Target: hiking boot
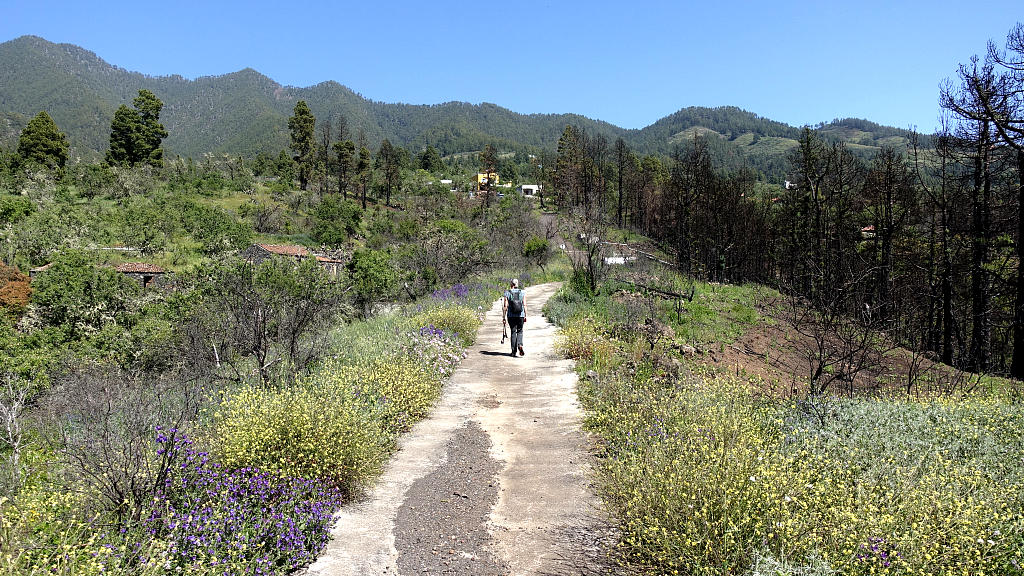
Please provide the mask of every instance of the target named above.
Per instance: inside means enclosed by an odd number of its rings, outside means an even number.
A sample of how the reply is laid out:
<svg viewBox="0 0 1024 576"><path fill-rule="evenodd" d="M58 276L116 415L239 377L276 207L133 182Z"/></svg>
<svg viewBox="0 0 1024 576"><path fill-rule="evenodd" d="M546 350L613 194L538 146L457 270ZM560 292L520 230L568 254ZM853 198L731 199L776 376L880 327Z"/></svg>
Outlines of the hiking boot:
<svg viewBox="0 0 1024 576"><path fill-rule="evenodd" d="M522 346L519 346L518 351L520 356L524 356L525 354L524 350ZM514 353L513 354L514 356Z"/></svg>
<svg viewBox="0 0 1024 576"><path fill-rule="evenodd" d="M516 357L516 352L514 351L513 350L510 354L510 356L515 357Z"/></svg>

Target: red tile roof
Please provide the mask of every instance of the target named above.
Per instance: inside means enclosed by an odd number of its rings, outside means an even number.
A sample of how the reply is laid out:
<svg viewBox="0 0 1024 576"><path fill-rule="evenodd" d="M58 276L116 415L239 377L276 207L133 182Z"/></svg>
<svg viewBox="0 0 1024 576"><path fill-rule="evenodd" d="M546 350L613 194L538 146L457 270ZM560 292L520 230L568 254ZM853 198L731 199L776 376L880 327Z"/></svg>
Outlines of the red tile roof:
<svg viewBox="0 0 1024 576"><path fill-rule="evenodd" d="M123 273L154 274L159 274L167 272L160 267L152 264L141 262L128 262L119 265L114 269L118 272Z"/></svg>
<svg viewBox="0 0 1024 576"><path fill-rule="evenodd" d="M257 244L258 246L271 253L281 255L297 257L304 257L309 255L309 251L305 248L300 246L294 245Z"/></svg>

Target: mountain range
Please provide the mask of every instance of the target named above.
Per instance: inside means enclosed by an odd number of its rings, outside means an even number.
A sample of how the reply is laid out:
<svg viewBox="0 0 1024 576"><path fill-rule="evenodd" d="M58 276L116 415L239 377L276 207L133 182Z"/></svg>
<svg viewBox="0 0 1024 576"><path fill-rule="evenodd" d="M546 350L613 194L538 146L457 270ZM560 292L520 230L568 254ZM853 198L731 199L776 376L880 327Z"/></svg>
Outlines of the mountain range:
<svg viewBox="0 0 1024 576"><path fill-rule="evenodd" d="M190 80L178 75L157 77L126 70L101 60L95 53L71 44L56 44L35 36L23 36L0 44L0 145L11 150L28 119L45 109L69 137L72 157L89 161L101 158L108 145L110 123L117 106L130 103L142 87L152 91L165 103L160 119L170 133L164 144L168 154L199 158L208 153L253 156L260 152L276 154L289 146L287 121L297 101L305 100L319 121L330 119L336 131L343 115L347 127L345 137L354 139L359 130L373 146L384 137L415 152L430 144L446 155L477 151L490 142L503 151L553 150L566 125L573 124L613 142L620 136L638 153L666 154L695 134L706 134L717 159L729 169L748 164L777 179L784 173L786 152L795 145L801 129L734 107L687 107L637 131L573 114L519 114L494 104L454 102L434 105L396 104L372 101L333 80L308 87L283 86L251 68L228 74ZM842 119L814 127L825 139L846 141L853 151L868 157L883 144L904 145L910 132L858 119Z"/></svg>

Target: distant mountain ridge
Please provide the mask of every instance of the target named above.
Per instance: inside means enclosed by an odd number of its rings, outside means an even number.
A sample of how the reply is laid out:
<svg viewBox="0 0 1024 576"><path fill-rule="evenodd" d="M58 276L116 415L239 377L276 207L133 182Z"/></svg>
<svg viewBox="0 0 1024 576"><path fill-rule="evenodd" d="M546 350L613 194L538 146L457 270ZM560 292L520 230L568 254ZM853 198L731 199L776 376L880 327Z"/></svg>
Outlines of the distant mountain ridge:
<svg viewBox="0 0 1024 576"><path fill-rule="evenodd" d="M167 153L199 158L207 153L252 156L261 151L275 154L288 146L287 120L297 100L305 100L319 121L331 118L336 130L338 116L346 117L348 139L362 129L371 145L385 137L415 152L430 143L445 154L475 151L490 143L507 150L554 149L566 124L575 124L612 142L621 136L638 153L667 153L696 133L719 135L712 149L730 165L749 164L777 176L780 164L801 130L734 107L685 108L640 130L629 130L574 114L519 114L494 104L454 102L434 105L395 104L371 101L333 80L305 88L281 85L253 69L189 80L177 75L156 77L128 71L106 62L92 52L72 44L55 44L35 36L25 36L0 44L0 144L10 149L27 121L40 110L47 110L71 141L73 157L95 161L108 147L109 125L117 106L130 103L141 87L151 90L165 103L161 118L170 135L164 142ZM818 128L824 137L840 139L870 151L883 143L905 141L908 133L862 120L842 120Z"/></svg>

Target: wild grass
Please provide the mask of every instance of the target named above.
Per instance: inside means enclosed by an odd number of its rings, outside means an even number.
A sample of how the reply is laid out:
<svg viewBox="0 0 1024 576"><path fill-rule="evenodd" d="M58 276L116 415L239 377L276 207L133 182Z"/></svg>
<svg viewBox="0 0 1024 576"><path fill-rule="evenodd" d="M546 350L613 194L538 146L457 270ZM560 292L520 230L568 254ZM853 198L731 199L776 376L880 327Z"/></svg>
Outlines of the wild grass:
<svg viewBox="0 0 1024 576"><path fill-rule="evenodd" d="M641 333L611 335L616 305L600 297L592 301L560 293L551 307L564 322L559 349L577 362L587 427L601 438L603 452L598 469L600 492L620 522L622 546L630 563L643 570L663 574L1024 574L1024 405L1004 394L978 394L956 400L914 400L901 397L784 399L764 395L758 383L681 364L665 342L647 342ZM732 322L750 322L744 288L713 288L709 305L688 324L660 314L659 318L695 340L730 333Z"/></svg>
<svg viewBox="0 0 1024 576"><path fill-rule="evenodd" d="M553 323L562 324L581 315L585 315L609 327L634 327L653 319L671 327L675 334L674 340L688 344L730 343L761 319L756 303L766 297L767 290L753 285L740 286L686 281L673 274L647 280L647 284L683 296L674 298L646 290L633 283L612 280L604 284L599 294L592 297L567 289L560 290L545 306L545 313Z"/></svg>

